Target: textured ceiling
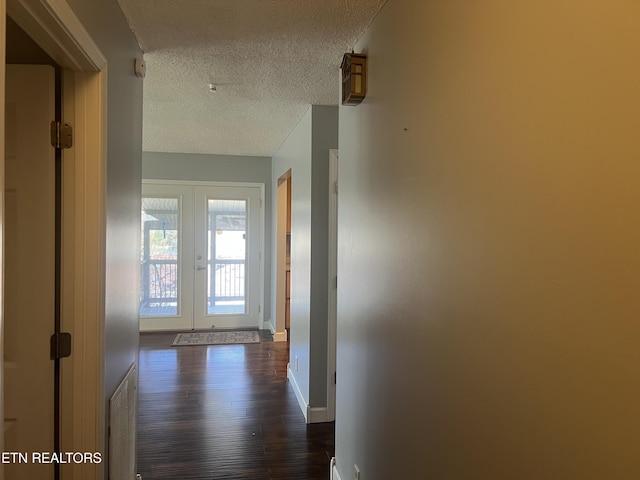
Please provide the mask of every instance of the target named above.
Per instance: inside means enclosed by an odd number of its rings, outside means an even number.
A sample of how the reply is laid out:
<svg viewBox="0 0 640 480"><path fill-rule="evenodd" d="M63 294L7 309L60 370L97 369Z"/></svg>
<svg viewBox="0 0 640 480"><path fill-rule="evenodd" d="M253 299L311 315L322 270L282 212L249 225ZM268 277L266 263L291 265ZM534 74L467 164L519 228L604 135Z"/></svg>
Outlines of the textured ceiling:
<svg viewBox="0 0 640 480"><path fill-rule="evenodd" d="M386 0L119 0L122 9L145 55L146 71L144 90L144 126L143 147L144 151L272 156L307 110L310 104L335 105L339 102L338 75L342 55L351 49ZM217 93L209 93L209 84L216 84Z"/></svg>

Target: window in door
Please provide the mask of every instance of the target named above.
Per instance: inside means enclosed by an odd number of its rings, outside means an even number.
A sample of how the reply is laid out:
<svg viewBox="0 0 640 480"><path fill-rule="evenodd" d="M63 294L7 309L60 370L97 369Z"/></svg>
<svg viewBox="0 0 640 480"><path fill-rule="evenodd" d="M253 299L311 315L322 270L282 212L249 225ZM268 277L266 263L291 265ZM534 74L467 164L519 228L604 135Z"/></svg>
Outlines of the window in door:
<svg viewBox="0 0 640 480"><path fill-rule="evenodd" d="M142 237L141 260L141 282L140 315L145 317L164 316L176 316L178 312L179 277L178 270L180 201L179 197L153 197L142 197L141 233Z"/></svg>
<svg viewBox="0 0 640 480"><path fill-rule="evenodd" d="M227 313L240 314L246 314L246 277L245 273L246 259L246 238L247 234L246 221L246 200L230 200L208 199L208 272L207 281L208 303L208 314L223 314Z"/></svg>

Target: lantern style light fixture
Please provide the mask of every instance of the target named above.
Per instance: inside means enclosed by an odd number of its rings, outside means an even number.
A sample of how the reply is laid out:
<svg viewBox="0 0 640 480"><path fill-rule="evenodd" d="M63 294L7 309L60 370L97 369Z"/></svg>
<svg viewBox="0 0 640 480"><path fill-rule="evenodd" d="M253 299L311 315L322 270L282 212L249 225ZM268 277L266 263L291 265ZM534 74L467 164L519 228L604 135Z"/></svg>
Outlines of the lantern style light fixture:
<svg viewBox="0 0 640 480"><path fill-rule="evenodd" d="M357 54L353 53L347 53L343 56L341 68L342 72L342 105L356 105L362 102L366 95L366 85L367 81L366 74L366 55Z"/></svg>

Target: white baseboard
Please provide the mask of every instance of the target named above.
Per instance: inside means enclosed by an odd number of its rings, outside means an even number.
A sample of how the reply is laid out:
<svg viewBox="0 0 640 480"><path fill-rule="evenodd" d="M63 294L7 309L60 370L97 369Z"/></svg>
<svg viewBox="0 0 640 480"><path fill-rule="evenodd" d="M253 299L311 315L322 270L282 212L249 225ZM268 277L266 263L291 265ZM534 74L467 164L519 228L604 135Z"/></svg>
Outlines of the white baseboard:
<svg viewBox="0 0 640 480"><path fill-rule="evenodd" d="M321 423L328 422L328 413L326 407L307 407L307 423Z"/></svg>
<svg viewBox="0 0 640 480"><path fill-rule="evenodd" d="M287 330L280 332L273 332L274 342L282 342L287 341Z"/></svg>
<svg viewBox="0 0 640 480"><path fill-rule="evenodd" d="M332 457L330 463L330 479L333 480L341 480L341 478L339 472L337 468L336 461L335 457Z"/></svg>
<svg viewBox="0 0 640 480"><path fill-rule="evenodd" d="M294 374L291 369L289 363L287 366L287 376L291 384L300 408L304 416L306 423L323 423L328 421L328 411L326 407L310 407L306 402Z"/></svg>
<svg viewBox="0 0 640 480"><path fill-rule="evenodd" d="M264 322L265 326L265 330L266 329L270 330L271 334L274 334L275 332L275 328L271 320L271 319L268 320Z"/></svg>
<svg viewBox="0 0 640 480"><path fill-rule="evenodd" d="M279 332L277 332L274 326L270 320L264 322L264 328L270 330L270 331L273 336L274 342L279 342L286 341L288 340L287 336L287 332L286 330Z"/></svg>
<svg viewBox="0 0 640 480"><path fill-rule="evenodd" d="M309 423L307 418L308 416L308 409L309 407L305 400L300 388L296 380L295 376L290 367L290 363L287 366L287 376L291 384L293 389L300 408L304 416L307 423Z"/></svg>

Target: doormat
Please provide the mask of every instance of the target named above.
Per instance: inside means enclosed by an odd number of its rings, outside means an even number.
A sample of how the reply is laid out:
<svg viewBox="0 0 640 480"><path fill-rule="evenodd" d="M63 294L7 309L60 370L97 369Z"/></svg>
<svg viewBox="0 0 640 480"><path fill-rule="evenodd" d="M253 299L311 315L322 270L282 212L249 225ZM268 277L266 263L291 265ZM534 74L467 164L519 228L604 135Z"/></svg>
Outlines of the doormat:
<svg viewBox="0 0 640 480"><path fill-rule="evenodd" d="M219 332L185 333L177 334L172 345L173 346L208 345L229 344L260 343L260 337L258 331L221 331Z"/></svg>

